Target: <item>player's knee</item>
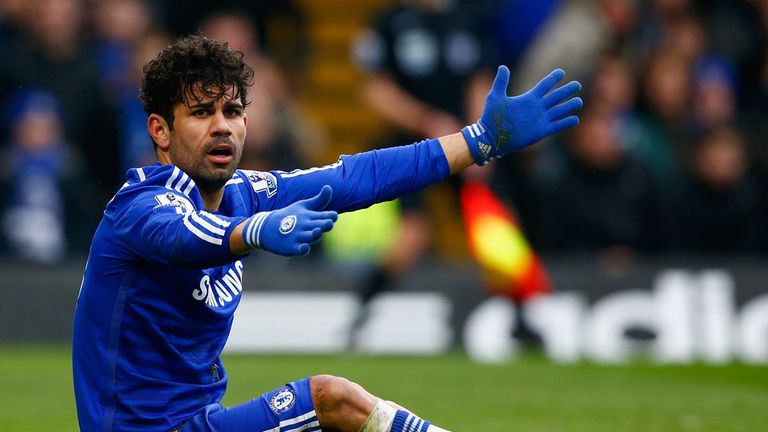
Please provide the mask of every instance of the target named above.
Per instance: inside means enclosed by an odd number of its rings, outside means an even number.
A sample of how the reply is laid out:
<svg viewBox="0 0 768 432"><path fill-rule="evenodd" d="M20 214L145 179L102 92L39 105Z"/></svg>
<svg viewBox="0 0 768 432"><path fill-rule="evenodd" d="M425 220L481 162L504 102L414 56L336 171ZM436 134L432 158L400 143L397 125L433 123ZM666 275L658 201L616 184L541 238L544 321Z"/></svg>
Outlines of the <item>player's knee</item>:
<svg viewBox="0 0 768 432"><path fill-rule="evenodd" d="M358 385L344 378L330 375L318 375L312 377L310 383L314 405L318 416L324 416L330 418L340 416L363 415L370 411L375 403L375 399Z"/></svg>
<svg viewBox="0 0 768 432"><path fill-rule="evenodd" d="M310 382L313 398L315 400L316 410L326 412L335 411L346 404L350 401L351 382L345 378L328 375L318 375L312 377Z"/></svg>

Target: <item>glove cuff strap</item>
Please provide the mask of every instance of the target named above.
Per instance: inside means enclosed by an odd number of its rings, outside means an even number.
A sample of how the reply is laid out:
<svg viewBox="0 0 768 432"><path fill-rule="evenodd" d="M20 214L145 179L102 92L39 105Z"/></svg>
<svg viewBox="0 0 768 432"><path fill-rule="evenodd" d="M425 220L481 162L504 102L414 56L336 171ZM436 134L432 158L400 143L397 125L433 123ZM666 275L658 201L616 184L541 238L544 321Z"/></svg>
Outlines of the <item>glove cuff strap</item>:
<svg viewBox="0 0 768 432"><path fill-rule="evenodd" d="M487 130L480 121L479 121L471 125L464 127L461 131L468 145L471 156L476 164L482 166L487 164L493 157L493 147L487 143L492 142L487 135Z"/></svg>
<svg viewBox="0 0 768 432"><path fill-rule="evenodd" d="M242 237L245 244L252 248L262 249L261 242L261 231L266 220L270 216L272 212L268 211L269 212L261 212L254 215L247 219L243 228Z"/></svg>

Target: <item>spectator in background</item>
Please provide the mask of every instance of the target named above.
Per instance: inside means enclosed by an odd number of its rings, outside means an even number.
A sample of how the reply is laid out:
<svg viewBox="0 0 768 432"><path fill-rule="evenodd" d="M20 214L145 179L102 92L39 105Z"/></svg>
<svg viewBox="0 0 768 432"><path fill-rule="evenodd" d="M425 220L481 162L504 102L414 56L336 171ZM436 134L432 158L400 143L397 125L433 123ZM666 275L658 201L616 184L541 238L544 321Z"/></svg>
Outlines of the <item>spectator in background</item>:
<svg viewBox="0 0 768 432"><path fill-rule="evenodd" d="M534 34L529 37L524 46L513 44L515 56L508 59L516 61L512 87L516 89L526 88L535 80L535 76L555 64L563 64L570 76L587 83L585 88L591 109L602 112L622 123L622 128L635 131L639 126L634 110L635 96L634 91L635 83L631 68L622 58L632 58L628 41L636 27L637 7L634 0L578 0L560 1L530 2L509 0L501 2L500 16L516 10L525 10L533 14L530 18L510 16L511 24L518 20L538 24ZM552 146L541 146L499 161L499 169L494 170L493 187L507 204L514 207L522 222L522 226L535 247L538 241L534 226L538 224L534 203L536 199L536 177L548 177L550 171L559 172L562 168L562 153ZM624 136L620 136L623 145L627 145ZM495 27L505 28L503 21ZM506 56L512 50L502 49ZM505 34L516 34L511 30L506 30Z"/></svg>
<svg viewBox="0 0 768 432"><path fill-rule="evenodd" d="M692 175L683 194L683 198L679 203L680 227L683 234L683 249L689 252L702 253L753 253L765 247L765 215L764 191L762 185L750 171L746 144L741 132L731 128L720 128L710 132L697 143L692 160Z"/></svg>
<svg viewBox="0 0 768 432"><path fill-rule="evenodd" d="M527 88L543 70L548 70L555 64L561 65L574 79L582 79L590 74L591 66L601 53L629 35L635 26L636 3L631 0L569 0L556 9L522 55L516 69L513 85L514 91Z"/></svg>
<svg viewBox="0 0 768 432"><path fill-rule="evenodd" d="M371 72L368 88L398 88L418 102L432 102L416 91L434 86L429 96L439 95L456 102L463 98L446 95L475 80L471 73L450 81L435 73L412 78L402 58L429 59L429 32L415 32L421 19L428 30L443 19L442 44L450 34L488 35L501 41L502 62L517 66L512 75L514 88L523 89L553 66L553 59L568 70L569 76L586 80L590 109L618 125L617 139L626 157L646 167L665 187L668 200L686 202L688 162L698 158L700 143L723 128L739 128L759 174L768 173L768 151L763 141L768 132L764 119L768 112L768 1L612 0L431 0L412 0L392 10L410 10L410 14L391 14L378 20L370 43L356 58ZM171 33L191 33L202 27L246 51L257 73L254 103L248 107L249 128L270 133L249 133L244 168L307 166L322 162L322 136L303 118L294 100L298 80L285 73L303 73L308 47L306 24L298 1L224 0L215 4L202 0L0 0L0 99L6 105L17 88L43 88L59 100L63 141L70 143L70 160L84 163L71 169L72 193L66 188L69 244L75 250L84 249L102 208L128 167L144 164L153 157L146 132L145 117L136 93L141 62L168 40L157 26L166 26ZM537 222L533 203L536 197L530 181L558 175L570 161L556 146L539 146L535 152L524 152L497 162L505 167L495 171L494 188L516 207L525 228ZM428 127L438 129L474 120L472 95L451 107L427 104L430 121L419 121L400 105L379 97L395 115L407 118L400 139L419 139ZM430 215L424 212L403 230L399 259L392 267L407 268L430 245ZM476 57L455 55L464 42L456 37L438 48L438 73L444 73L456 59L472 64ZM480 60L497 57L492 46L480 38ZM478 27L476 14L493 10ZM237 11L236 17L227 17L222 10ZM311 129L309 136L295 134Z"/></svg>
<svg viewBox="0 0 768 432"><path fill-rule="evenodd" d="M468 10L460 9L450 0L415 0L382 12L375 20L371 28L360 33L355 42L353 53L356 62L368 75L362 91L365 101L401 129L401 134L420 139L465 123L465 118L476 118L491 82L491 69L497 56L495 47L478 30L477 17Z"/></svg>
<svg viewBox="0 0 768 432"><path fill-rule="evenodd" d="M693 94L691 112L691 117L689 121L689 139L697 141L709 132L735 125L739 122L737 98L738 94L738 83L735 69L732 64L725 59L717 56L707 56L699 59L694 66L692 71L693 77Z"/></svg>
<svg viewBox="0 0 768 432"><path fill-rule="evenodd" d="M88 237L97 224L100 213L98 209L110 198L115 187L120 184L117 165L117 142L114 125L114 109L108 105L101 90L98 67L92 52L85 45L82 29L85 11L82 0L37 0L31 4L28 25L8 55L8 62L3 67L7 80L5 84L12 88L40 88L50 92L61 104L61 122L63 138L72 144L72 150L76 158L82 156L84 164L73 176L79 183L67 209L69 222L68 233L73 247L77 250L85 250L88 246Z"/></svg>
<svg viewBox="0 0 768 432"><path fill-rule="evenodd" d="M683 176L683 165L686 158L687 138L685 125L691 106L690 66L684 59L669 53L656 55L644 70L641 93L643 97L640 113L641 126L631 138L631 146L634 156L646 164L659 181L673 188L681 184Z"/></svg>
<svg viewBox="0 0 768 432"><path fill-rule="evenodd" d="M131 79L133 63L132 52L135 46L140 43L143 38L149 36L152 25L152 18L145 0L94 0L92 20L96 38L96 54L99 64L101 77L108 95L113 98L119 98L128 87L135 87L136 79Z"/></svg>
<svg viewBox="0 0 768 432"><path fill-rule="evenodd" d="M641 17L637 31L634 36L640 49L639 62L647 62L655 53L666 52L690 62L703 52L706 42L706 35L701 22L697 17L690 0L654 0L650 2L641 2L639 8Z"/></svg>
<svg viewBox="0 0 768 432"><path fill-rule="evenodd" d="M660 186L644 166L630 157L621 145L619 131L615 117L607 113L591 110L584 113L580 126L568 135L565 145L564 162L560 171L538 178L537 211L535 237L543 250L563 252L579 252L610 253L618 251L625 252L656 252L664 249L672 227L668 211L664 210Z"/></svg>
<svg viewBox="0 0 768 432"><path fill-rule="evenodd" d="M302 9L295 0L221 0L214 2L207 0L165 0L156 3L160 18L172 34L179 36L197 32L200 24L205 18L221 10L239 11L241 16L252 24L258 51L272 58L283 73L287 75L288 89L295 94L306 81L304 74L307 66L307 59L309 52L309 43L305 20Z"/></svg>
<svg viewBox="0 0 768 432"><path fill-rule="evenodd" d="M24 35L9 57L10 63L6 65L12 85L21 87L34 86L49 89L62 105L65 135L73 144L78 146L88 158L88 166L92 170L97 181L108 183L111 189L117 182L114 134L104 129L115 124L104 114L110 114L103 94L99 86L99 72L92 53L84 43L83 24L86 17L83 0L38 0L32 4L31 19Z"/></svg>
<svg viewBox="0 0 768 432"><path fill-rule="evenodd" d="M551 243L546 232L549 228L539 220L539 212L536 205L542 182L548 182L556 178L562 178L572 162L560 144L554 142L547 146L543 146L534 153L529 151L513 155L496 162L497 168L494 172L493 187L507 203L516 210L523 227L534 247L550 247ZM638 159L634 153L633 142L636 136L643 132L635 107L636 101L636 87L634 75L629 64L618 51L609 50L600 54L591 75L585 83L586 98L592 117L598 117L612 124L615 147L607 146L612 152L623 152L628 159Z"/></svg>
<svg viewBox="0 0 768 432"><path fill-rule="evenodd" d="M201 33L213 39L227 42L229 46L244 53L246 63L255 71L250 91L252 95L251 102L246 108L246 114L248 118L246 139L241 167L245 169L261 170L280 169L286 170L313 165L321 160L324 147L321 129L301 112L279 67L261 47L257 30L252 21L247 18L247 14L234 10L221 9L203 18L200 24Z"/></svg>
<svg viewBox="0 0 768 432"><path fill-rule="evenodd" d="M3 171L7 173L7 205L2 218L2 228L12 255L37 262L52 263L61 259L66 249L64 218L64 198L62 182L70 165L68 144L64 141L61 111L58 101L48 93L37 90L21 91L14 97L9 108L11 139L8 147Z"/></svg>
<svg viewBox="0 0 768 432"><path fill-rule="evenodd" d="M629 64L618 51L606 51L599 56L594 69L588 82L589 94L588 96L591 108L597 111L616 114L620 116L627 116L633 114L636 102L636 90L635 85L636 79Z"/></svg>
<svg viewBox="0 0 768 432"><path fill-rule="evenodd" d="M526 52L530 44L536 37L541 29L546 27L549 21L563 6L564 0L547 0L531 1L509 0L485 1L490 4L486 6L487 19L490 24L490 32L498 47L501 63L507 65L513 69L520 59ZM474 6L478 1L466 1L467 6Z"/></svg>
<svg viewBox="0 0 768 432"><path fill-rule="evenodd" d="M377 16L370 27L359 34L353 46L354 59L366 75L362 90L365 102L397 127L397 135L385 137L376 147L395 146L447 133L479 118L484 100L492 81L492 67L496 64L497 50L478 27L478 11L470 7L461 8L453 0L412 0L386 10ZM431 215L420 192L400 199L401 214L395 246L386 251L364 283L361 292L364 314L367 303L380 292L390 288L391 283L419 260L430 248L432 237L432 224Z"/></svg>
<svg viewBox="0 0 768 432"><path fill-rule="evenodd" d="M142 67L149 60L169 42L169 38L162 32L154 30L154 24L150 9L145 0L96 0L93 11L93 24L96 40L96 54L99 65L102 87L110 102L117 107L115 118L119 142L119 170L121 174L131 168L146 165L154 160L155 156L151 146L146 145L151 141L146 129L146 115L138 95L141 83Z"/></svg>
<svg viewBox="0 0 768 432"><path fill-rule="evenodd" d="M702 22L692 15L683 15L667 23L663 44L658 51L670 53L692 64L701 56L702 56L709 45L707 36Z"/></svg>
<svg viewBox="0 0 768 432"><path fill-rule="evenodd" d="M146 145L152 141L146 130L146 114L143 109L143 105L137 95L141 82L142 68L154 55L170 42L168 35L160 31L156 31L143 36L132 45L129 57L131 62L127 71L127 83L116 96L120 114L118 119L120 142L121 169L124 173L128 169L146 165L154 160L154 152L151 146Z"/></svg>
<svg viewBox="0 0 768 432"><path fill-rule="evenodd" d="M17 39L22 32L29 18L30 2L23 0L0 0L0 60L3 60L2 64L6 64L5 57L10 49L14 44L18 43ZM0 90L4 90L1 86Z"/></svg>

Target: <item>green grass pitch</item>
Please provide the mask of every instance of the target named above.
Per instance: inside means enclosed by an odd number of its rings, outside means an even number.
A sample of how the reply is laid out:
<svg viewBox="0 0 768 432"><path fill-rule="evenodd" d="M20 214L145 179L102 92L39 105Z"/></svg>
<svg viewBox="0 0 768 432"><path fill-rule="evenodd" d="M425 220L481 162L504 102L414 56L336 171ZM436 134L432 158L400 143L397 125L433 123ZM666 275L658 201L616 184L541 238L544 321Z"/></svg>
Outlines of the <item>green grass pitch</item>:
<svg viewBox="0 0 768 432"><path fill-rule="evenodd" d="M535 355L525 356L507 364L494 366L473 364L461 353L432 358L368 357L348 355L334 356L228 356L223 359L231 377L225 404L237 404L290 380L313 374L328 373L344 376L358 382L375 394L396 401L448 430L469 432L566 432L658 432L681 431L733 432L768 431L768 368L735 364L724 366L659 366L644 364L611 367L588 364L557 366ZM0 432L77 431L70 373L69 349L59 346L0 347Z"/></svg>

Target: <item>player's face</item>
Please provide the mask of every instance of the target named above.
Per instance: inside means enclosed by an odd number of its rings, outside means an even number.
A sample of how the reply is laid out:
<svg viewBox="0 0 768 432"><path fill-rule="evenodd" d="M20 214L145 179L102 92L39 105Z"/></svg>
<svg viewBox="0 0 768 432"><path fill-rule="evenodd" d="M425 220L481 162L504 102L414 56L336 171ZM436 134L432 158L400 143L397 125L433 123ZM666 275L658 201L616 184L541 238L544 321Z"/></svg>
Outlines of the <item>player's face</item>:
<svg viewBox="0 0 768 432"><path fill-rule="evenodd" d="M169 150L171 161L191 177L199 187L207 189L222 187L232 176L240 161L246 134L246 119L240 98L232 98L235 92L232 88L221 99L204 98L198 101L191 97L184 103L177 105L174 111L173 129L170 133L170 143Z"/></svg>

